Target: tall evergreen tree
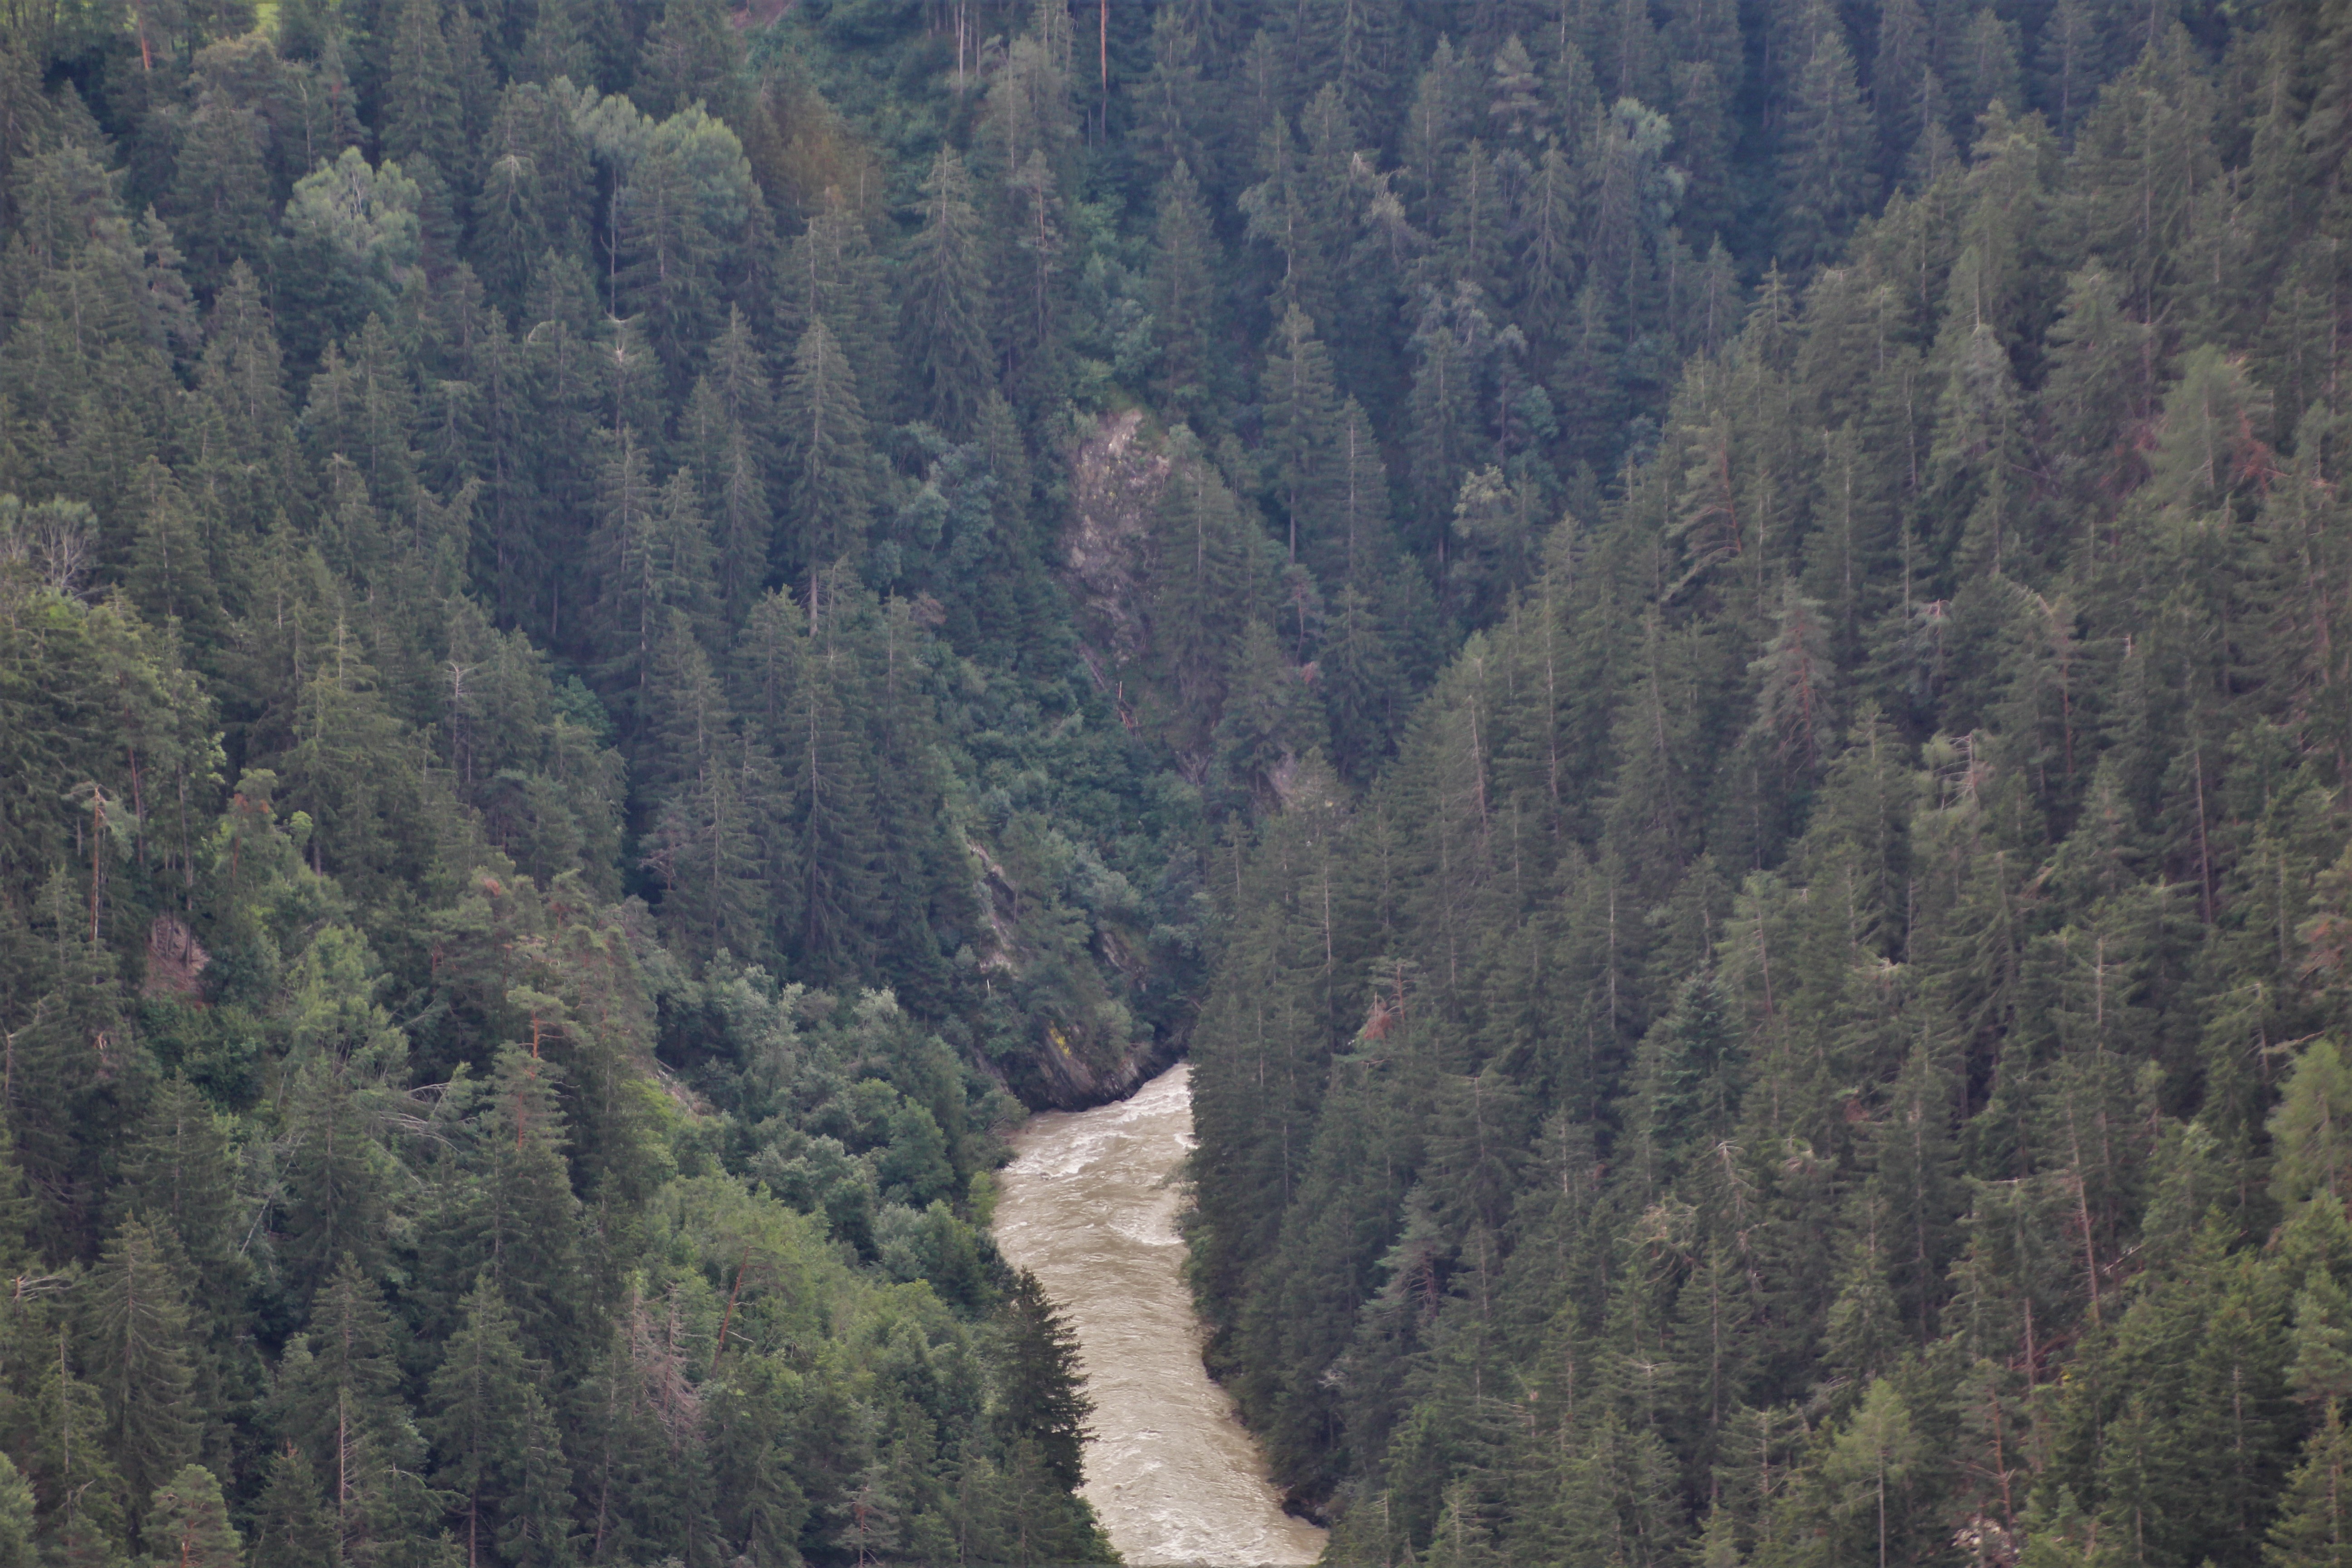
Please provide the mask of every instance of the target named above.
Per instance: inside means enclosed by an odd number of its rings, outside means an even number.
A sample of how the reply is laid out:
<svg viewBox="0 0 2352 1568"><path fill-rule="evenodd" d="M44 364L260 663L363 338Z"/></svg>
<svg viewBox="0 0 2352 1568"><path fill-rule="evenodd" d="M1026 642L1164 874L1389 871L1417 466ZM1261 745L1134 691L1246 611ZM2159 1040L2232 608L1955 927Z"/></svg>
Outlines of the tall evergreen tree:
<svg viewBox="0 0 2352 1568"><path fill-rule="evenodd" d="M190 1318L173 1250L151 1226L134 1218L124 1222L108 1242L92 1277L85 1333L91 1378L105 1401L108 1445L133 1497L143 1500L171 1480L195 1450L201 1432L189 1401L193 1382Z"/></svg>
<svg viewBox="0 0 2352 1568"><path fill-rule="evenodd" d="M1310 321L1293 305L1277 327L1265 366L1265 395L1267 452L1272 461L1275 492L1288 530L1288 554L1293 563L1301 558L1302 536L1307 560L1328 563L1343 481L1336 471L1335 459L1345 460L1344 440L1339 435L1331 366Z"/></svg>
<svg viewBox="0 0 2352 1568"><path fill-rule="evenodd" d="M787 484L787 528L782 539L785 568L793 572L820 572L862 552L871 523L874 479L866 415L859 402L855 375L830 328L821 318L811 322L796 348L778 401Z"/></svg>
<svg viewBox="0 0 2352 1568"><path fill-rule="evenodd" d="M1003 1309L1005 1373L997 1415L1008 1436L1017 1445L1034 1446L1045 1469L1065 1486L1075 1488L1082 1479L1083 1447L1093 1406L1084 1391L1075 1335L1050 1303L1033 1274L1017 1273Z"/></svg>
<svg viewBox="0 0 2352 1568"><path fill-rule="evenodd" d="M916 406L953 438L970 434L993 380L988 330L987 281L983 244L969 171L952 147L938 152L922 187L921 226L909 249L902 289L901 321L906 350L902 357L917 390Z"/></svg>
<svg viewBox="0 0 2352 1568"><path fill-rule="evenodd" d="M1171 413L1198 418L1212 407L1212 395L1218 379L1219 312L1216 307L1221 255L1208 211L1189 165L1180 157L1160 187L1150 291L1160 353L1156 374L1157 388Z"/></svg>
<svg viewBox="0 0 2352 1568"><path fill-rule="evenodd" d="M1831 261L1842 238L1868 210L1877 189L1876 157L1877 130L1861 93L1843 23L1832 8L1817 5L1807 12L1803 30L1809 38L1782 132L1780 176L1781 197L1778 253L1792 268L1808 271Z"/></svg>
<svg viewBox="0 0 2352 1568"><path fill-rule="evenodd" d="M435 1483L450 1496L457 1540L470 1568L488 1563L535 1568L570 1563L575 1556L567 1492L571 1475L556 1420L539 1388L544 1368L524 1357L513 1316L495 1287L485 1280L465 1298L463 1318L430 1382L427 1431L436 1458Z"/></svg>

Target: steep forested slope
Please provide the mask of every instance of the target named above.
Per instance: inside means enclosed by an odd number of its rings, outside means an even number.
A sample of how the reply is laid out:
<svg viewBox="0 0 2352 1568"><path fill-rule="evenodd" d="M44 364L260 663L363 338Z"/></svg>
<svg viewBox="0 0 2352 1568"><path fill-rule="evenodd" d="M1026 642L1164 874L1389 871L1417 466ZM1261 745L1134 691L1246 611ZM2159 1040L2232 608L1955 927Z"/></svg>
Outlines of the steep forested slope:
<svg viewBox="0 0 2352 1568"><path fill-rule="evenodd" d="M2352 518L2344 506L2347 25L2340 9L2282 5L2222 41L2165 23L2104 89L1932 120L1895 195L1843 247L1805 252L1792 214L1736 334L1685 363L1654 441L1629 441L1618 482L1538 533L1365 792L1306 764L1233 875L1234 917L1195 1038L1199 1287L1223 1367L1300 1496L1332 1508L1339 1562L2326 1563L2346 1550L2347 1068ZM1453 512L1456 550L1488 539L1475 474ZM1864 131L1894 136L1909 109L1882 81ZM1966 154L1918 152L1958 122ZM1876 17L1883 61L1903 16Z"/></svg>
<svg viewBox="0 0 2352 1568"><path fill-rule="evenodd" d="M247 7L12 6L0 20L0 1550L11 1561L501 1563L1097 1560L1108 1550L1080 1502L1073 1349L1041 1295L998 1262L984 1230L1008 1093L1097 1094L1159 1050L1198 915L1171 850L1198 809L1084 683L1043 552L1043 440L999 390L982 321L952 387L894 358L898 270L963 302L980 271L968 182L923 262L885 264L824 161L856 143L807 88L754 71L721 8L483 10L411 4Z"/></svg>

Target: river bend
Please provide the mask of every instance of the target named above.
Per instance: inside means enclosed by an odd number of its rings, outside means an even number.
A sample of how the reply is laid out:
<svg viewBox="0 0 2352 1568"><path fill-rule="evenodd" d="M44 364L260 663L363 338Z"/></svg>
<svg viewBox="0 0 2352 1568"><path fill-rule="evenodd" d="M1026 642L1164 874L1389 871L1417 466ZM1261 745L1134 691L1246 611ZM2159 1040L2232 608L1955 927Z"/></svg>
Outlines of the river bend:
<svg viewBox="0 0 2352 1568"><path fill-rule="evenodd" d="M1076 1331L1095 1409L1086 1457L1086 1495L1129 1565L1312 1563L1320 1554L1325 1532L1282 1511L1255 1444L1202 1364L1202 1333L1181 1273L1184 1250L1176 1228L1178 1167L1192 1144L1188 1067L1179 1063L1125 1100L1082 1112L1039 1114L1013 1136L1016 1158L1003 1173L994 1233L1008 1259L1034 1272Z"/></svg>

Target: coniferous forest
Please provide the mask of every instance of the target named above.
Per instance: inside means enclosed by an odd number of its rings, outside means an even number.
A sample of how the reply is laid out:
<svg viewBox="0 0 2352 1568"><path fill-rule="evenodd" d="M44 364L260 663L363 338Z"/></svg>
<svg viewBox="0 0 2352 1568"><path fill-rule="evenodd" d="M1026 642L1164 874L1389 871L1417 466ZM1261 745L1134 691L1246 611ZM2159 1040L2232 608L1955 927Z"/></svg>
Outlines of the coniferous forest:
<svg viewBox="0 0 2352 1568"><path fill-rule="evenodd" d="M1655 1568L2347 1568L2352 1539L2352 8L2338 0L0 0L0 1568L716 1568L1110 1559L1076 1486L1087 1408L1065 1322L987 1233L1003 1133L1024 1106L1088 1104L1190 1053L1199 1134L1187 1234L1211 1360L1338 1563Z"/></svg>

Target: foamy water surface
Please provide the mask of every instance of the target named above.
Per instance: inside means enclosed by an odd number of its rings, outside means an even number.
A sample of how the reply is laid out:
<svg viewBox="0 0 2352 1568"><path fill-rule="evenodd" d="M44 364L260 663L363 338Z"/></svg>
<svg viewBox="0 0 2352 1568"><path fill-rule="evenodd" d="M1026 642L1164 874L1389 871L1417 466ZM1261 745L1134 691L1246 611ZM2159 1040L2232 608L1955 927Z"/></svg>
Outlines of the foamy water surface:
<svg viewBox="0 0 2352 1568"><path fill-rule="evenodd" d="M1325 1532L1282 1511L1255 1442L1202 1365L1202 1333L1182 1279L1175 1173L1192 1144L1188 1067L1179 1063L1124 1101L1087 1111L1036 1115L1013 1137L1017 1158L1003 1171L994 1233L1008 1259L1034 1272L1077 1334L1095 1411L1083 1490L1129 1564L1304 1564L1319 1557Z"/></svg>

